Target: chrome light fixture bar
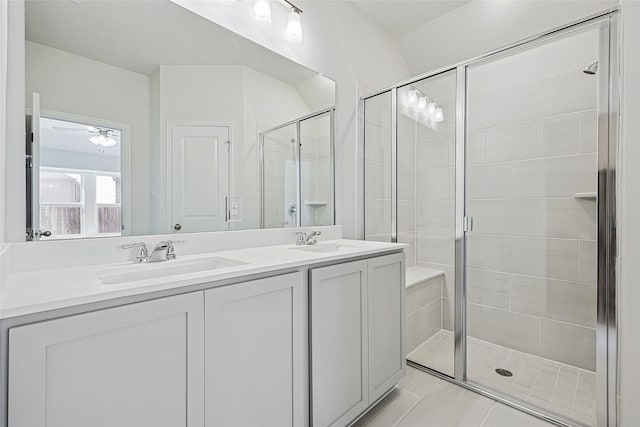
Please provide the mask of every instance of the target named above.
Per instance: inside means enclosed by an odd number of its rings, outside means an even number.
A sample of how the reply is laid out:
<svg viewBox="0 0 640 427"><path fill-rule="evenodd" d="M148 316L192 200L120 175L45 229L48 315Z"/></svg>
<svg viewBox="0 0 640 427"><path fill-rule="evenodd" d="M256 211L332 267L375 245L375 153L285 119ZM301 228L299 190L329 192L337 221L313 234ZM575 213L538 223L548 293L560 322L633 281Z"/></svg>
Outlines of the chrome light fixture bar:
<svg viewBox="0 0 640 427"><path fill-rule="evenodd" d="M289 9L290 9L287 19L287 23L285 31L285 36L286 40L292 43L301 43L303 39L302 24L301 16L303 12L303 10L288 0L279 0L277 1ZM252 12L252 17L255 22L262 26L267 26L271 25L272 21L271 0L254 0L254 4ZM235 2L235 0L216 0L218 3L231 4Z"/></svg>

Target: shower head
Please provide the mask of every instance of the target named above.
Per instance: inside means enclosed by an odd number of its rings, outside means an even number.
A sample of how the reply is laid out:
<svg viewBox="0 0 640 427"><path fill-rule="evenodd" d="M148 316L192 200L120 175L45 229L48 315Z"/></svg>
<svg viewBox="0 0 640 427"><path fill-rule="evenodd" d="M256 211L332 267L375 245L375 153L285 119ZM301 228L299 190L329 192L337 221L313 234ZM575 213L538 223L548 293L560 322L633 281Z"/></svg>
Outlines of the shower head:
<svg viewBox="0 0 640 427"><path fill-rule="evenodd" d="M597 73L598 67L598 61L594 61L585 68L583 69L583 73L587 74L588 75L594 75Z"/></svg>

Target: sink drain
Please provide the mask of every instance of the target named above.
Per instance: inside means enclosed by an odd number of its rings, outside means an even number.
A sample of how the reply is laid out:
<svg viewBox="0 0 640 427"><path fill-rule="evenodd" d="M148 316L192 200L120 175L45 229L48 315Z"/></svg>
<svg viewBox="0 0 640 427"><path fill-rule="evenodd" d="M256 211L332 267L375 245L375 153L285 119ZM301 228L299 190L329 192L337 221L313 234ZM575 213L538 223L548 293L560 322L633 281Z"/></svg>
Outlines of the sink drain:
<svg viewBox="0 0 640 427"><path fill-rule="evenodd" d="M513 375L514 374L510 371L506 369L500 368L496 369L495 368L495 372L500 375L506 377L512 377Z"/></svg>

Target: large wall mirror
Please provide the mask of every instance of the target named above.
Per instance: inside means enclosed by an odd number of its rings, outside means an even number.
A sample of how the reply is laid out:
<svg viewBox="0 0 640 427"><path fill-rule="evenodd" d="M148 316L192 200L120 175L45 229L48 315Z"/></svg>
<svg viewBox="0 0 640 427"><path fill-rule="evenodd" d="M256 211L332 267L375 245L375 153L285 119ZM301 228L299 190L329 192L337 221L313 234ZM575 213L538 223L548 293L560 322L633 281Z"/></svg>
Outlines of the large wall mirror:
<svg viewBox="0 0 640 427"><path fill-rule="evenodd" d="M335 99L335 82L166 0L147 1L71 0L26 1L26 79L27 123L34 142L27 142L27 240L196 232L334 224L333 122Z"/></svg>

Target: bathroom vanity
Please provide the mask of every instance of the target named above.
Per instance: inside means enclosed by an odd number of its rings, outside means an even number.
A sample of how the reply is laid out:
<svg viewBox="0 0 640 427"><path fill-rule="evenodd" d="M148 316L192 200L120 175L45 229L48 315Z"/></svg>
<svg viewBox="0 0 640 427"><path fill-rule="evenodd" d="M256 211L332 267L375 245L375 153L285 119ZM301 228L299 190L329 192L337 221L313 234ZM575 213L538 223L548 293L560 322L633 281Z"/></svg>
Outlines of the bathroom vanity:
<svg viewBox="0 0 640 427"><path fill-rule="evenodd" d="M1 425L15 426L252 426L348 426L390 390L404 374L404 245L335 239L308 246L283 245L187 255L171 261L145 265L128 263L78 267L13 274L3 290L2 317L3 368L9 377L4 385L8 414Z"/></svg>

